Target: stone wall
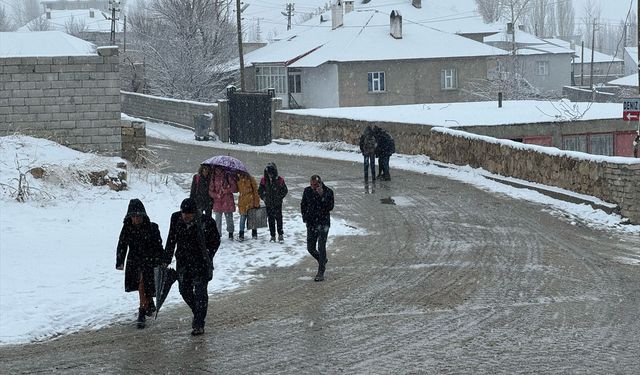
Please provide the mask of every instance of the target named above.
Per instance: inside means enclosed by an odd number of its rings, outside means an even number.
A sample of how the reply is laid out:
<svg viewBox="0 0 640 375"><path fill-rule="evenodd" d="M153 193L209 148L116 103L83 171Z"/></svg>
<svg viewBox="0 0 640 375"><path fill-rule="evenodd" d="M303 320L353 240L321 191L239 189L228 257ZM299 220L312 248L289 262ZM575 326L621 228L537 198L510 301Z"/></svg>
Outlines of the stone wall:
<svg viewBox="0 0 640 375"><path fill-rule="evenodd" d="M563 151L482 136L455 130L412 124L376 122L299 115L277 112L273 123L282 138L324 142L340 140L353 144L358 144L360 134L366 125L377 125L388 130L395 140L397 152L405 154L423 154L434 160L460 165L467 165L482 168L493 173L562 188L580 193L597 197L605 201L617 204L621 213L633 223L640 224L640 159L606 157Z"/></svg>
<svg viewBox="0 0 640 375"><path fill-rule="evenodd" d="M118 49L114 47L103 47L98 49L98 54L94 56L33 57L23 58L0 58L0 131L6 134L16 132L49 139L81 151L95 151L110 155L120 155L121 147L119 76L118 70L119 64Z"/></svg>
<svg viewBox="0 0 640 375"><path fill-rule="evenodd" d="M136 121L122 120L122 157L130 161L135 162L138 158L141 149L146 148L146 132L145 123L141 121Z"/></svg>
<svg viewBox="0 0 640 375"><path fill-rule="evenodd" d="M190 101L172 99L142 94L122 91L121 94L122 112L128 115L152 120L185 126L194 129L194 116L207 113L211 113L215 115L217 111L217 103L202 103ZM211 129L215 128L215 124L213 124Z"/></svg>

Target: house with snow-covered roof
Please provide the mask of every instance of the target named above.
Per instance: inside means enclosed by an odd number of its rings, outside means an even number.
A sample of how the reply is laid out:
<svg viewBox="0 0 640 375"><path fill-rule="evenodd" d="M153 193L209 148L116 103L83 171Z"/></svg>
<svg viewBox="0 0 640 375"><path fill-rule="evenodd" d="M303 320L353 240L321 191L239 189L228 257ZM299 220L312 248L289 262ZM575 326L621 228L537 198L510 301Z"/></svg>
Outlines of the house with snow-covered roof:
<svg viewBox="0 0 640 375"><path fill-rule="evenodd" d="M625 47L624 50L623 60L624 62L624 69L625 75L638 74L638 47Z"/></svg>
<svg viewBox="0 0 640 375"><path fill-rule="evenodd" d="M272 87L283 100L283 106L291 108L311 108L405 104L432 102L453 102L469 100L468 82L486 79L489 71L494 70L499 57L508 54L502 50L452 33L439 30L421 21L430 15L420 0L406 0L385 6L357 8L353 1L340 1L332 6L331 13L317 17L283 35L281 39L244 56L246 89L262 91Z"/></svg>
<svg viewBox="0 0 640 375"><path fill-rule="evenodd" d="M624 75L624 62L622 59L600 52L557 38L550 38L544 40L555 45L574 50L574 56L572 64L572 69L574 76L574 85L586 86L590 85L591 74L591 67L593 66L593 78L594 83L606 83L606 82Z"/></svg>
<svg viewBox="0 0 640 375"><path fill-rule="evenodd" d="M20 32L36 31L44 25L46 25L46 29L60 31L67 33L100 46L109 45L111 37L111 22L108 18L110 15L98 9L92 8L87 9L47 9L42 15L16 30ZM116 21L116 43L122 43L124 38L124 21L121 19Z"/></svg>
<svg viewBox="0 0 640 375"><path fill-rule="evenodd" d="M484 43L511 52L509 59L502 60L498 67L498 73L503 73L509 71L517 74L522 77L533 87L545 94L561 95L563 87L571 84L571 63L574 51L569 48L555 45L511 25L507 24L500 32L484 37Z"/></svg>

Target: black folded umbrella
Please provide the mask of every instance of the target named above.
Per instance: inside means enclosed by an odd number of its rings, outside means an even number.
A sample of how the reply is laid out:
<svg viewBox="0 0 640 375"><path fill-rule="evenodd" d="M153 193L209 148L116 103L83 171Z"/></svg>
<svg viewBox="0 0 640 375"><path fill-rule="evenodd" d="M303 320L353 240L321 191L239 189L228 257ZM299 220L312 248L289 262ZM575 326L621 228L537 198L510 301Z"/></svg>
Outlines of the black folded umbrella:
<svg viewBox="0 0 640 375"><path fill-rule="evenodd" d="M156 312L155 319L157 319L157 316L160 309L167 297L172 285L174 284L178 277L177 271L172 268L159 266L154 269L155 282L156 290Z"/></svg>

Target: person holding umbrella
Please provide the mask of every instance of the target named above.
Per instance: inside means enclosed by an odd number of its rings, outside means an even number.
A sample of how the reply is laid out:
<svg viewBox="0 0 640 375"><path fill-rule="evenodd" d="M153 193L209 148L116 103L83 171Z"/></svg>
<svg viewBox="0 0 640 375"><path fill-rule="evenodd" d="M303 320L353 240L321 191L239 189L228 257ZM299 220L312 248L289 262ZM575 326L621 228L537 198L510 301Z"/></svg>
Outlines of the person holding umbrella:
<svg viewBox="0 0 640 375"><path fill-rule="evenodd" d="M156 309L153 300L155 294L154 269L160 262L163 256L162 241L158 225L150 221L143 204L139 199L131 199L124 219L117 246L116 263L116 270L125 270L125 292L139 291L139 305L137 323L139 329L145 328L146 316L151 316Z"/></svg>
<svg viewBox="0 0 640 375"><path fill-rule="evenodd" d="M220 236L215 221L210 217L197 214L197 204L193 198L186 198L181 203L180 210L171 214L170 227L164 254L163 267L165 268L171 263L175 250L176 264L180 294L192 311L193 315L191 335L195 336L203 334L208 305L208 283L213 277L213 259L220 245Z"/></svg>
<svg viewBox="0 0 640 375"><path fill-rule="evenodd" d="M222 215L224 214L226 221L226 228L230 240L234 238L234 227L233 214L236 208L233 194L238 191L236 174L218 165L213 165L213 171L209 185L209 194L213 201L213 211L215 214L215 219L217 226L218 232L221 233L222 223Z"/></svg>
<svg viewBox="0 0 640 375"><path fill-rule="evenodd" d="M244 241L244 231L247 220L249 209L260 207L260 197L258 191L258 186L255 178L248 173L242 172L238 172L238 190L239 194L238 201L238 210L240 214L239 231L238 241ZM253 228L252 231L252 238L257 238L257 229Z"/></svg>

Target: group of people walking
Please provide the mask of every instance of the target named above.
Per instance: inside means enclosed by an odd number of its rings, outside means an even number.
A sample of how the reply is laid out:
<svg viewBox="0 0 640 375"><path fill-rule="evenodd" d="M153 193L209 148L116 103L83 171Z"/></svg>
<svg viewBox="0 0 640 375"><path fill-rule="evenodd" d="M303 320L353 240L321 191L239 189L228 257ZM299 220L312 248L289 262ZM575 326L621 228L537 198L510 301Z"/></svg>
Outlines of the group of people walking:
<svg viewBox="0 0 640 375"><path fill-rule="evenodd" d="M249 209L259 208L261 198L264 202L267 211L268 225L272 242L276 242L276 233L278 242L284 242L284 235L282 215L282 203L288 192L287 186L283 177L279 176L277 166L273 163L268 163L259 184L253 176L246 172L240 171L232 171L219 166L201 165L197 174L193 176L190 195L197 203L199 213L211 217L214 213L218 231L222 233L222 216L224 216L229 240L234 238L234 227L233 213L237 210L233 194L238 192L238 211L240 215L238 240L243 242ZM252 228L251 238L258 238L257 228Z"/></svg>
<svg viewBox="0 0 640 375"><path fill-rule="evenodd" d="M238 209L240 216L238 240L243 241L249 209L260 207L260 200L265 201L271 242L284 242L282 209L283 201L288 192L287 186L274 163L269 163L264 170L264 174L259 183L248 173L228 170L219 166L201 165L192 182L190 196L182 201L180 209L172 214L166 244L164 249L158 225L150 220L143 203L138 198L130 201L120 234L116 252L116 269L125 271L125 292L138 292L140 301L138 311L137 328L145 328L146 317L152 316L156 309L153 299L157 293L154 274L159 268L165 271L175 255L177 279L180 294L192 311L193 317L191 334L195 336L203 334L208 305L208 283L213 277L213 259L221 244L221 221L224 214L229 238L234 239L233 214L236 210L233 193L238 193ZM334 206L334 191L326 186L318 175L312 175L308 186L304 190L300 206L302 218L307 228L307 250L319 264L314 281L323 281L327 260L326 245L330 224L330 214ZM252 231L252 238L258 237L255 227Z"/></svg>
<svg viewBox="0 0 640 375"><path fill-rule="evenodd" d="M372 127L368 125L364 130L359 141L359 146L364 158L364 181L368 182L368 173L370 168L372 181L376 181L375 164L375 158L378 157L379 167L378 180L390 181L389 162L390 157L395 151L395 142L389 133L384 129L375 125Z"/></svg>

